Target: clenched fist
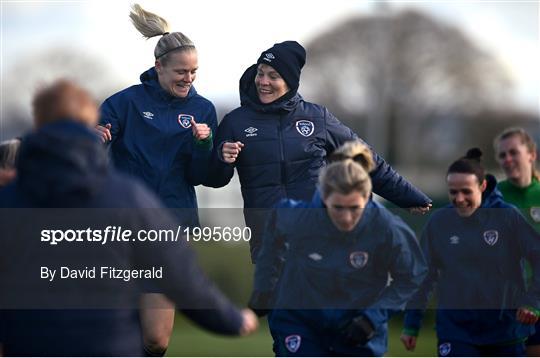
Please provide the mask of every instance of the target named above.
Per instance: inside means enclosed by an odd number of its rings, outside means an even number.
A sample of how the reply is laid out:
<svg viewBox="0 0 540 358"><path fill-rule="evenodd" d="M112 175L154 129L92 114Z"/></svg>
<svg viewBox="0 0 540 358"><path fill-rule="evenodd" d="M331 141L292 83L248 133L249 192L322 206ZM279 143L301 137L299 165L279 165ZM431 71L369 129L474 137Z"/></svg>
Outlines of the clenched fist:
<svg viewBox="0 0 540 358"><path fill-rule="evenodd" d="M201 141L202 141L206 139L210 136L211 132L211 130L206 123L202 123L200 124L196 123L194 119L191 119L191 126L193 134L196 140Z"/></svg>
<svg viewBox="0 0 540 358"><path fill-rule="evenodd" d="M230 164L235 162L240 152L244 146L245 145L241 142L238 141L233 143L229 142L225 142L222 147L222 155L223 161Z"/></svg>
<svg viewBox="0 0 540 358"><path fill-rule="evenodd" d="M104 126L98 125L94 128L97 134L101 139L103 143L105 143L112 140L112 136L110 131L111 127L111 123L108 123Z"/></svg>

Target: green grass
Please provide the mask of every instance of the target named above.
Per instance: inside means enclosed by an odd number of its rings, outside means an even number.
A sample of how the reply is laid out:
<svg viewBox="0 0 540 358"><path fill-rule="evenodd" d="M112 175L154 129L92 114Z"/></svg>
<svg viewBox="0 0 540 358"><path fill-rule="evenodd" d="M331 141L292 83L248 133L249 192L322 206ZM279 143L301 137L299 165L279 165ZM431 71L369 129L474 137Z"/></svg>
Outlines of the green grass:
<svg viewBox="0 0 540 358"><path fill-rule="evenodd" d="M268 330L266 321L262 320L258 331L254 334L246 338L224 337L210 334L201 330L177 315L174 329L169 348L167 352L167 356L273 356L272 347L272 339ZM401 327L401 321L398 317L390 323L389 346L388 356L401 356L405 357L422 356L436 356L436 339L432 320L426 322L424 328L421 332L416 350L413 352L406 351L399 340L399 336Z"/></svg>

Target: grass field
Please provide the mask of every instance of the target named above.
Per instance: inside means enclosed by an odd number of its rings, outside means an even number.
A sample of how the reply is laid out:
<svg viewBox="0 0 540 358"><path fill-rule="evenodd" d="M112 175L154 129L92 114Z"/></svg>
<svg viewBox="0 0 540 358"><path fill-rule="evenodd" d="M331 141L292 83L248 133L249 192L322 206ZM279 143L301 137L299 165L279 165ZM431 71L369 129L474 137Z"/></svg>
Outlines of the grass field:
<svg viewBox="0 0 540 358"><path fill-rule="evenodd" d="M210 334L201 330L177 315L174 331L171 340L167 356L273 356L272 348L272 340L265 320L261 321L261 328L254 334L245 338L226 338ZM399 340L399 336L401 328L401 321L398 317L390 323L389 348L388 356L436 356L436 339L432 321L425 323L424 327L419 338L419 344L416 350L412 353L405 350Z"/></svg>

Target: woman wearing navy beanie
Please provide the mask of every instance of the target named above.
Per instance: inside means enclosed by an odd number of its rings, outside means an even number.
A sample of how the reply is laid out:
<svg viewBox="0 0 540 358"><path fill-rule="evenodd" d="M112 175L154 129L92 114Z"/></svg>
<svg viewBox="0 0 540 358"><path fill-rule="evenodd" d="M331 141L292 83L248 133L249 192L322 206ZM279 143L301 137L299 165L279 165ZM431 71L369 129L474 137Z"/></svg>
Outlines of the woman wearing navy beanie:
<svg viewBox="0 0 540 358"><path fill-rule="evenodd" d="M236 166L240 178L246 223L252 230L253 234L250 242L252 262L256 261L261 242L260 236L267 214L267 210L253 210L271 208L282 199L310 200L315 192L319 170L326 165L327 156L345 142L358 139L357 135L349 128L343 124L323 106L305 101L298 92L301 71L306 61L306 50L297 41L284 41L262 52L257 61L245 71L240 80L240 92L241 106L226 115L220 123L217 133L212 172L206 185L220 188L230 182ZM401 176L377 154L373 152L375 168L371 175L374 192L401 207L415 209L422 212L428 211L432 201L424 194Z"/></svg>

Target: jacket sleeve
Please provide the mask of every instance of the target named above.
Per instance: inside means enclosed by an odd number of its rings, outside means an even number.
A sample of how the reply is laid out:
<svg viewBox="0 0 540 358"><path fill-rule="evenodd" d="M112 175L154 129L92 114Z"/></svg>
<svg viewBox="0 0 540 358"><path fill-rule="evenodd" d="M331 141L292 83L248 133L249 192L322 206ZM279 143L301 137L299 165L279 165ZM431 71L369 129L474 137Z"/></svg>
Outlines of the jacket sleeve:
<svg viewBox="0 0 540 358"><path fill-rule="evenodd" d="M373 185L373 191L377 194L390 201L398 206L403 208L418 207L423 207L428 205L432 200L398 173L380 156L372 149L375 162L375 168L370 174Z"/></svg>
<svg viewBox="0 0 540 358"><path fill-rule="evenodd" d="M112 145L116 141L118 137L122 135L124 124L124 117L121 113L118 103L120 99L117 94L110 97L104 101L100 108L100 116L99 125L104 126L109 123L111 126L110 133L111 131L112 140L106 144L108 146Z"/></svg>
<svg viewBox="0 0 540 358"><path fill-rule="evenodd" d="M243 319L241 313L207 277L197 264L194 252L190 248L181 236L177 242L137 242L134 246L133 258L136 265L144 267L163 267L163 277L151 282L151 285L157 285L160 290L176 304L176 308L181 311L189 318L202 327L215 333L233 335L239 334ZM167 209L142 210L138 221L140 229L149 230L153 229L166 230L176 230L178 226ZM156 199L144 190L137 194L145 204L145 207L151 207L148 203L156 203ZM160 205L156 204L151 206L160 207Z"/></svg>
<svg viewBox="0 0 540 358"><path fill-rule="evenodd" d="M254 279L254 287L251 304L255 307L269 309L273 308L268 306L274 297L276 287L284 261L285 245L285 239L283 234L278 230L278 214L281 209L277 208L272 211L267 222L262 239L262 246L257 259L256 263ZM257 298L264 298L264 302L257 302Z"/></svg>
<svg viewBox="0 0 540 358"><path fill-rule="evenodd" d="M327 155L329 155L336 149L343 144L349 141L358 140L358 136L354 132L335 117L328 109L323 107L326 129L326 147Z"/></svg>
<svg viewBox="0 0 540 358"><path fill-rule="evenodd" d="M404 178L398 173L379 155L374 150L374 149L362 140L349 128L342 123L332 114L325 108L325 118L327 134L326 145L327 154L330 154L341 145L348 141L354 140L358 140L367 145L371 150L373 154L375 164L375 168L370 174L373 185L373 191L377 194L399 206L404 208L415 207L423 207L432 202L431 199Z"/></svg>
<svg viewBox="0 0 540 358"><path fill-rule="evenodd" d="M209 104L209 111L202 123L206 123L210 127L211 131L210 136L206 139L201 141L192 137L193 142L192 145L192 154L190 162L187 169L187 179L190 184L194 186L204 183L209 174L209 169L214 143L213 136L217 129L217 117L215 108L213 104Z"/></svg>
<svg viewBox="0 0 540 358"><path fill-rule="evenodd" d="M393 237L391 251L389 252L390 258L390 273L392 280L391 284L386 287L377 301L373 306L367 309L364 313L376 328L387 321L389 315L404 309L407 302L417 291L424 279L427 273L427 266L421 250L414 234L408 226L399 218L397 216L391 226L390 233Z"/></svg>
<svg viewBox="0 0 540 358"><path fill-rule="evenodd" d="M417 336L420 329L425 310L432 293L434 286L438 279L438 267L437 260L433 251L431 248L432 242L432 238L430 234L430 226L429 222L422 234L421 241L422 252L423 252L427 265L428 271L418 291L413 295L412 299L408 302L404 319L404 328L403 332L412 336Z"/></svg>
<svg viewBox="0 0 540 358"><path fill-rule="evenodd" d="M520 244L520 249L522 257L526 259L532 270L532 276L528 290L520 303L520 306L530 307L535 310L540 310L540 235L516 209L509 209L514 213L513 218L513 223L512 227L516 232L515 237L519 238Z"/></svg>
<svg viewBox="0 0 540 358"><path fill-rule="evenodd" d="M208 167L208 175L203 184L210 187L219 188L228 184L233 177L235 164L231 164L227 163L222 160L222 147L225 142L235 142L234 134L231 125L231 121L229 115L226 115L220 123L217 129L217 134L214 143L214 147L211 155L210 164Z"/></svg>

